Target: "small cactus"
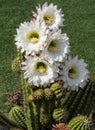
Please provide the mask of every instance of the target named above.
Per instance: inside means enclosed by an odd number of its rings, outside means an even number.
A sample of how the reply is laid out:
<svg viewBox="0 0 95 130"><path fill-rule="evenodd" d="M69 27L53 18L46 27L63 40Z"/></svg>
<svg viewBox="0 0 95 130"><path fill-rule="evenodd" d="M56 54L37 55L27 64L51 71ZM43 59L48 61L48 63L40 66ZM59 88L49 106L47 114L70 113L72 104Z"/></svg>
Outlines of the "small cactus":
<svg viewBox="0 0 95 130"><path fill-rule="evenodd" d="M54 93L56 98L57 99L61 98L63 95L64 89L60 84L56 82L57 83L52 84L50 88Z"/></svg>
<svg viewBox="0 0 95 130"><path fill-rule="evenodd" d="M9 113L9 118L18 124L19 126L26 127L25 120L24 112L23 111L22 107L16 106L14 107L13 107Z"/></svg>
<svg viewBox="0 0 95 130"><path fill-rule="evenodd" d="M69 122L68 127L72 130L93 130L93 124L91 119L86 116L78 115L79 116L75 117Z"/></svg>
<svg viewBox="0 0 95 130"><path fill-rule="evenodd" d="M66 109L60 108L56 108L55 110L54 108L53 115L53 119L57 122L66 122L66 121L68 117L68 113Z"/></svg>
<svg viewBox="0 0 95 130"><path fill-rule="evenodd" d="M43 99L44 95L44 93L43 89L36 89L38 90L34 91L33 95L35 100L39 100Z"/></svg>
<svg viewBox="0 0 95 130"><path fill-rule="evenodd" d="M11 65L13 72L20 72L21 70L20 58L18 57L17 57L12 61L12 65Z"/></svg>
<svg viewBox="0 0 95 130"><path fill-rule="evenodd" d="M54 95L52 90L49 88L45 88L44 91L45 97L47 100L51 100L52 99Z"/></svg>

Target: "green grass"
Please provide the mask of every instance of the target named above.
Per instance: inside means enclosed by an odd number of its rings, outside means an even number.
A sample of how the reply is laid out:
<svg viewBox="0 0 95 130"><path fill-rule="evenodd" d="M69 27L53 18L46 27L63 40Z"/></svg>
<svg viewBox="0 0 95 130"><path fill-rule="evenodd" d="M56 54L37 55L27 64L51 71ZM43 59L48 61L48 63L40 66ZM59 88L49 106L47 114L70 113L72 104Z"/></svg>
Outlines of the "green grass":
<svg viewBox="0 0 95 130"><path fill-rule="evenodd" d="M16 48L14 44L14 36L16 33L16 29L19 25L20 23L31 19L32 14L32 10L35 10L35 6L39 3L42 4L46 1L44 0L0 0L0 110L7 110L6 95L9 93L14 90L15 90L20 87L20 80L18 75L12 72L11 67L11 63L14 58L15 58L16 54ZM88 65L91 75L95 77L95 50L94 52L95 44L95 0L48 0L49 3L53 2L53 3L58 5L59 8L62 8L62 10L65 16L64 17L65 19L63 31L67 34L70 40L71 46L71 53L73 56L78 54L79 58L84 58Z"/></svg>

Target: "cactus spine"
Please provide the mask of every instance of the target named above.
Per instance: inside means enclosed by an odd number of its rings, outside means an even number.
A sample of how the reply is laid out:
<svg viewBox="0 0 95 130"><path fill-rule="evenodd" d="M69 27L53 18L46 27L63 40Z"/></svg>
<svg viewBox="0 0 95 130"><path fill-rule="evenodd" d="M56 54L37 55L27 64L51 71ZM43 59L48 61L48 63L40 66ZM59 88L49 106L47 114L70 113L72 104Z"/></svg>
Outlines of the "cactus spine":
<svg viewBox="0 0 95 130"><path fill-rule="evenodd" d="M93 130L93 127L92 120L87 117L88 116L81 116L83 115L75 117L69 122L68 127L72 130Z"/></svg>

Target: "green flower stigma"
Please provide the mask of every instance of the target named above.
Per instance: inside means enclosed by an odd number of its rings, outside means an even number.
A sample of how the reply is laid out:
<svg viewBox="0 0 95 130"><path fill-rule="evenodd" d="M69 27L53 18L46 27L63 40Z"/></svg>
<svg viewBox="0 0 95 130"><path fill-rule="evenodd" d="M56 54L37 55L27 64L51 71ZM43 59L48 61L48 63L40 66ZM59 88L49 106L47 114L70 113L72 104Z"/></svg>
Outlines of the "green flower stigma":
<svg viewBox="0 0 95 130"><path fill-rule="evenodd" d="M78 74L77 70L73 67L69 69L68 76L73 79L77 77L78 75Z"/></svg>
<svg viewBox="0 0 95 130"><path fill-rule="evenodd" d="M51 25L54 23L54 19L52 15L45 14L43 17L44 20L46 24Z"/></svg>
<svg viewBox="0 0 95 130"><path fill-rule="evenodd" d="M48 51L52 52L56 52L58 50L57 46L57 42L54 40L52 41L51 42L48 48Z"/></svg>
<svg viewBox="0 0 95 130"><path fill-rule="evenodd" d="M47 70L47 65L43 62L37 62L36 65L36 71L41 74L45 73Z"/></svg>
<svg viewBox="0 0 95 130"><path fill-rule="evenodd" d="M28 33L27 37L30 42L36 44L39 40L40 37L38 33L39 32L33 31L29 33Z"/></svg>

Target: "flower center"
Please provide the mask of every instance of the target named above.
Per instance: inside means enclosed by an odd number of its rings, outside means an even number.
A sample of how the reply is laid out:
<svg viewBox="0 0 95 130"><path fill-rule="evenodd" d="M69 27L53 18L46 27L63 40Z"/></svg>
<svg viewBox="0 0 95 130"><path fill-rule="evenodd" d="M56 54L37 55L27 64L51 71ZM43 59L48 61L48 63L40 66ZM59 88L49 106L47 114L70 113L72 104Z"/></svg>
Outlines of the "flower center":
<svg viewBox="0 0 95 130"><path fill-rule="evenodd" d="M77 77L78 75L78 73L76 69L72 67L72 68L69 69L68 76L73 79Z"/></svg>
<svg viewBox="0 0 95 130"><path fill-rule="evenodd" d="M30 32L29 32L27 36L28 39L31 43L36 44L39 40L40 36L39 36L38 32L34 31Z"/></svg>
<svg viewBox="0 0 95 130"><path fill-rule="evenodd" d="M48 48L48 51L52 52L56 52L58 50L56 41L55 40L51 41L51 42Z"/></svg>
<svg viewBox="0 0 95 130"><path fill-rule="evenodd" d="M54 19L53 15L51 15L45 14L43 17L44 20L46 24L51 25L54 23Z"/></svg>
<svg viewBox="0 0 95 130"><path fill-rule="evenodd" d="M43 62L37 62L36 64L36 68L35 66L37 72L41 74L45 73L47 70L47 65Z"/></svg>

